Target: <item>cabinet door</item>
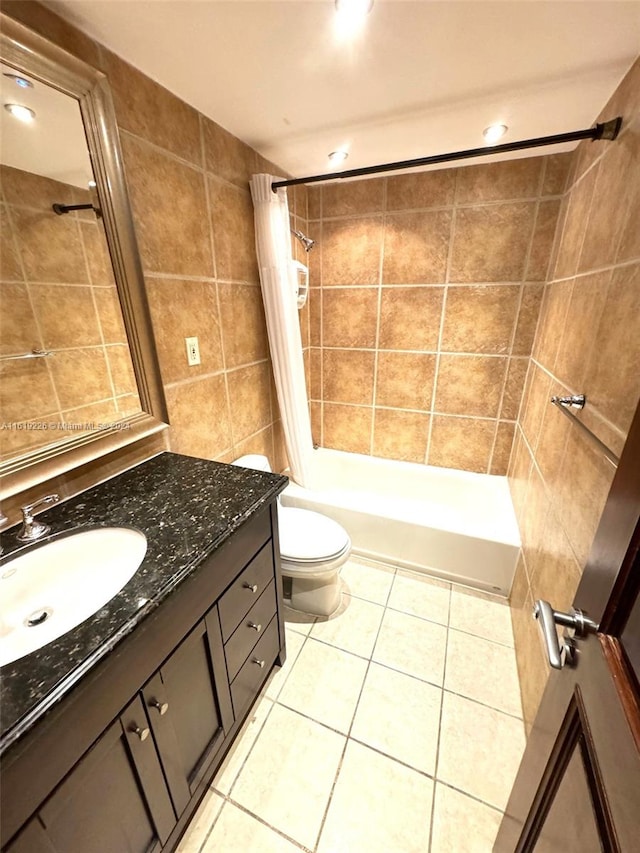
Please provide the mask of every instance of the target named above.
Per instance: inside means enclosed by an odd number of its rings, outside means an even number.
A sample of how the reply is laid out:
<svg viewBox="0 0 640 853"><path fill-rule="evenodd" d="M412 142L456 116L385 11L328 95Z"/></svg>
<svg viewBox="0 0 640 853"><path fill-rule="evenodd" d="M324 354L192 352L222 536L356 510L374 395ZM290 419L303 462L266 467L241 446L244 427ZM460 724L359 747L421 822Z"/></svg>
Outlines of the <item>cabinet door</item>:
<svg viewBox="0 0 640 853"><path fill-rule="evenodd" d="M38 812L38 818L53 851L61 853L113 853L120 850L129 853L149 853L160 849L177 821L164 780L153 739L150 735L142 702L137 697L116 722L107 729L94 746L64 780Z"/></svg>
<svg viewBox="0 0 640 853"><path fill-rule="evenodd" d="M214 609L214 618L204 620L192 631L143 689L142 693L176 811L180 814L190 799L199 781L222 745L226 730L233 722L218 619Z"/></svg>

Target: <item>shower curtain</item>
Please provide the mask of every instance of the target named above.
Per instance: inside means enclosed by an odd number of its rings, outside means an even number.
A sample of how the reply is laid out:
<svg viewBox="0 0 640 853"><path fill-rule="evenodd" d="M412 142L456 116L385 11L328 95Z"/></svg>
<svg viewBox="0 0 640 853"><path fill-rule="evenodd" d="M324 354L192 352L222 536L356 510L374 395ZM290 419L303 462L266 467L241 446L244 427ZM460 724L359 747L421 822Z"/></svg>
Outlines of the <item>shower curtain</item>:
<svg viewBox="0 0 640 853"><path fill-rule="evenodd" d="M254 209L257 254L271 357L279 406L292 479L302 486L310 486L312 441L296 295L297 271L292 260L289 213L286 190L280 187L274 194L270 185L279 178L265 174L253 175L250 183Z"/></svg>

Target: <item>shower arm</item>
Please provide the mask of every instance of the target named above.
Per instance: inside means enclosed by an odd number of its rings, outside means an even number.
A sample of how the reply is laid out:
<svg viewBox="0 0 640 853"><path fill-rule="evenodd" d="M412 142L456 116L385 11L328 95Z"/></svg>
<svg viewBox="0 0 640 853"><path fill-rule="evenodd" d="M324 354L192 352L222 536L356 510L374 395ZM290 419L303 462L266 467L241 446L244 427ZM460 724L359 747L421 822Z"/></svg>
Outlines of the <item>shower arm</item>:
<svg viewBox="0 0 640 853"><path fill-rule="evenodd" d="M298 230L291 228L290 230L292 234L294 234L302 244L304 248L307 253L311 251L315 244L314 240L308 237L302 232Z"/></svg>

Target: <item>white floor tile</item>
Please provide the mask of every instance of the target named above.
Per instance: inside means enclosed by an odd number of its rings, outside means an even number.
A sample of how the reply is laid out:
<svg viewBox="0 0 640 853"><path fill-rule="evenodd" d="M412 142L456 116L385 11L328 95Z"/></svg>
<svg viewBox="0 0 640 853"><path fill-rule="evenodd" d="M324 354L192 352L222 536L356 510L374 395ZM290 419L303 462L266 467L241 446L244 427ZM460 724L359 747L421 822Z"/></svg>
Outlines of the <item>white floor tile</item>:
<svg viewBox="0 0 640 853"><path fill-rule="evenodd" d="M443 702L437 778L501 810L505 808L519 765L525 745L525 735L522 721L468 699L445 692Z"/></svg>
<svg viewBox="0 0 640 853"><path fill-rule="evenodd" d="M293 631L301 634L308 635L317 617L311 615L299 612L290 608L285 605L283 608L283 613L285 624L286 632Z"/></svg>
<svg viewBox="0 0 640 853"><path fill-rule="evenodd" d="M314 846L328 801L345 743L344 737L277 704L270 714L235 784L232 799L297 842L310 848Z"/></svg>
<svg viewBox="0 0 640 853"><path fill-rule="evenodd" d="M513 635L510 608L505 600L469 591L452 588L449 626L505 645L513 646Z"/></svg>
<svg viewBox="0 0 640 853"><path fill-rule="evenodd" d="M409 615L390 610L386 610L372 659L377 662L440 686L443 681L447 629L443 626Z"/></svg>
<svg viewBox="0 0 640 853"><path fill-rule="evenodd" d="M203 799L177 849L175 853L200 853L203 844L224 803L224 799L210 788Z"/></svg>
<svg viewBox="0 0 640 853"><path fill-rule="evenodd" d="M430 817L433 788L432 780L351 740L347 748L318 847L318 853L407 853L424 853L428 850Z"/></svg>
<svg viewBox="0 0 640 853"><path fill-rule="evenodd" d="M424 772L433 776L435 769L442 692L440 688L372 662L367 675L351 733L352 737Z"/></svg>
<svg viewBox="0 0 640 853"><path fill-rule="evenodd" d="M500 812L438 782L436 786L431 849L431 853L486 853L492 853L494 843L502 817Z"/></svg>
<svg viewBox="0 0 640 853"><path fill-rule="evenodd" d="M285 664L281 667L276 666L268 678L265 695L271 699L275 700L278 696L288 677L294 665L298 655L302 647L306 640L306 636L286 631L286 657Z"/></svg>
<svg viewBox="0 0 640 853"><path fill-rule="evenodd" d="M382 606L365 601L343 594L343 602L337 614L326 620L319 619L313 626L310 636L357 655L367 658L371 656L384 611Z"/></svg>
<svg viewBox="0 0 640 853"><path fill-rule="evenodd" d="M264 695L254 706L247 720L243 726L237 738L213 780L212 787L224 794L228 794L231 790L234 782L256 739L265 721L273 706L273 701Z"/></svg>
<svg viewBox="0 0 640 853"><path fill-rule="evenodd" d="M298 853L300 849L266 826L231 803L226 802L214 829L203 848L201 853Z"/></svg>
<svg viewBox="0 0 640 853"><path fill-rule="evenodd" d="M509 714L522 717L522 709L515 654L513 649L488 640L450 629L448 639L445 684L445 689L465 696Z"/></svg>
<svg viewBox="0 0 640 853"><path fill-rule="evenodd" d="M351 724L368 664L366 660L309 637L300 653L286 683L278 697L278 702L311 717L315 720L347 734Z"/></svg>
<svg viewBox="0 0 640 853"><path fill-rule="evenodd" d="M346 591L352 596L382 605L386 604L395 573L395 568L382 566L374 567L360 562L352 557L342 568L340 574L343 581L346 585Z"/></svg>
<svg viewBox="0 0 640 853"><path fill-rule="evenodd" d="M387 607L445 625L448 624L451 584L414 572L398 571L395 577Z"/></svg>

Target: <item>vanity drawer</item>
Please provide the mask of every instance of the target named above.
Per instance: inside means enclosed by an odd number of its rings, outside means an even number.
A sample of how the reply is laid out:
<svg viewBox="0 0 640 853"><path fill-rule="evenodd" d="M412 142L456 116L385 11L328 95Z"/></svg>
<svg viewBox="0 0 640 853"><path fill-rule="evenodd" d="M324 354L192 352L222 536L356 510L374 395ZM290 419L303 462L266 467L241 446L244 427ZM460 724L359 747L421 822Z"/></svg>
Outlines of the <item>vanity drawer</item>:
<svg viewBox="0 0 640 853"><path fill-rule="evenodd" d="M264 632L262 637L252 651L231 685L231 693L233 706L236 719L240 717L245 708L255 697L261 685L270 671L279 649L278 619L274 617Z"/></svg>
<svg viewBox="0 0 640 853"><path fill-rule="evenodd" d="M222 634L224 643L228 640L243 618L253 606L274 576L274 571L271 539L251 561L220 599L218 604Z"/></svg>
<svg viewBox="0 0 640 853"><path fill-rule="evenodd" d="M225 652L229 681L233 680L249 654L263 634L276 612L275 583L272 581L242 621L225 646Z"/></svg>

